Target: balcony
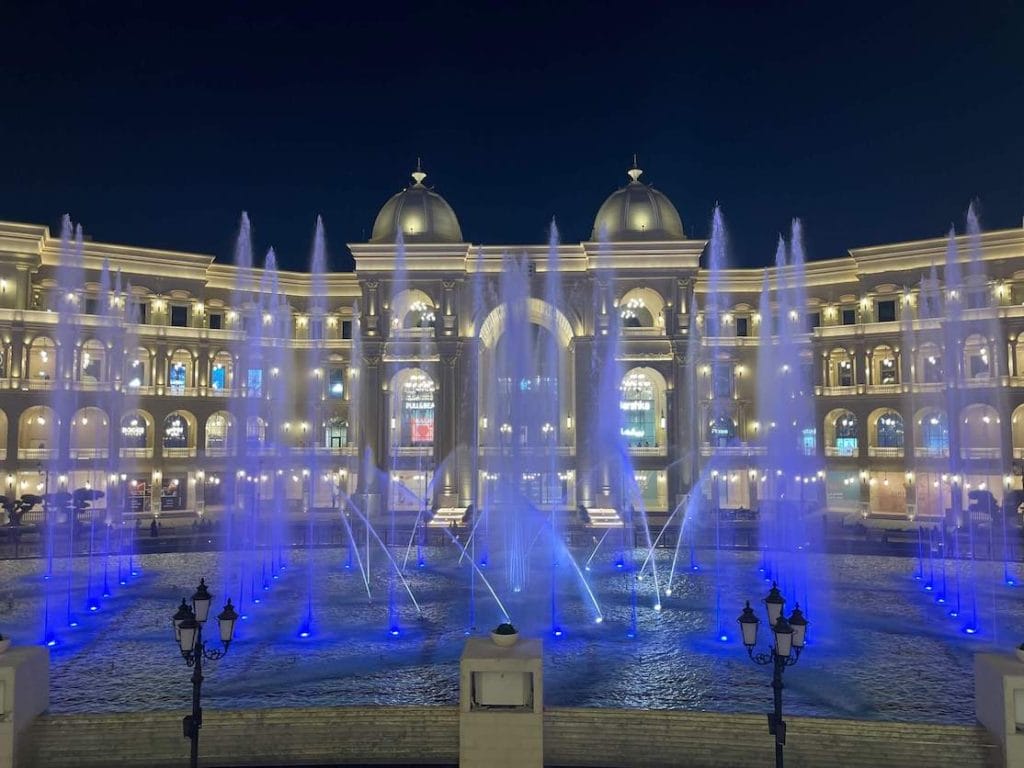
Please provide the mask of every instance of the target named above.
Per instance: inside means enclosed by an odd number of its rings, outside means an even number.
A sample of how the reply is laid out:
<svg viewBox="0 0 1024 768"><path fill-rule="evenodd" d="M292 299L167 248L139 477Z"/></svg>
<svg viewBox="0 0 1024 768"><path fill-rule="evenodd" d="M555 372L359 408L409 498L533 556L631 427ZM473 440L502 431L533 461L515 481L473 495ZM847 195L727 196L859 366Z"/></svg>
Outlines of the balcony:
<svg viewBox="0 0 1024 768"><path fill-rule="evenodd" d="M961 447L961 457L965 459L1000 459L1002 456L1002 450L997 447Z"/></svg>
<svg viewBox="0 0 1024 768"><path fill-rule="evenodd" d="M398 457L423 457L428 458L433 456L434 450L432 446L392 446L390 455Z"/></svg>
<svg viewBox="0 0 1024 768"><path fill-rule="evenodd" d="M817 388L818 393L823 396L853 396L859 393L859 387L855 386L830 386Z"/></svg>
<svg viewBox="0 0 1024 768"><path fill-rule="evenodd" d="M57 458L57 449L37 448L18 448L18 460L53 460Z"/></svg>
<svg viewBox="0 0 1024 768"><path fill-rule="evenodd" d="M904 455L904 449L901 447L887 447L869 446L868 451L868 456L872 458L902 458Z"/></svg>
<svg viewBox="0 0 1024 768"><path fill-rule="evenodd" d="M667 446L632 446L628 448L628 454L633 457L663 457L667 455Z"/></svg>
<svg viewBox="0 0 1024 768"><path fill-rule="evenodd" d="M702 445L700 449L701 456L729 456L738 457L761 456L767 455L767 446L761 446L744 445L732 446L718 446Z"/></svg>
<svg viewBox="0 0 1024 768"><path fill-rule="evenodd" d="M841 448L836 446L825 446L825 457L859 457L859 449L845 446Z"/></svg>
<svg viewBox="0 0 1024 768"><path fill-rule="evenodd" d="M949 454L948 446L944 447L934 447L916 446L914 449L914 455L918 458L948 458Z"/></svg>
<svg viewBox="0 0 1024 768"><path fill-rule="evenodd" d="M233 449L223 446L206 446L204 453L205 456L211 458L220 458L234 455Z"/></svg>
<svg viewBox="0 0 1024 768"><path fill-rule="evenodd" d="M153 449L150 447L141 447L127 448L121 447L119 454L121 458L138 458L145 459L152 458Z"/></svg>
<svg viewBox="0 0 1024 768"><path fill-rule="evenodd" d="M69 457L76 460L99 459L103 459L108 458L109 454L108 449L99 449L95 448L77 449L73 448L69 450Z"/></svg>
<svg viewBox="0 0 1024 768"><path fill-rule="evenodd" d="M902 392L902 388L900 384L871 384L866 387L867 394L872 395L897 395Z"/></svg>
<svg viewBox="0 0 1024 768"><path fill-rule="evenodd" d="M508 446L481 446L479 450L479 456L545 456L552 455L566 457L575 456L575 446L536 447L530 446L520 446L516 447Z"/></svg>
<svg viewBox="0 0 1024 768"><path fill-rule="evenodd" d="M196 447L178 448L172 448L164 447L162 453L165 458L194 458L196 455Z"/></svg>

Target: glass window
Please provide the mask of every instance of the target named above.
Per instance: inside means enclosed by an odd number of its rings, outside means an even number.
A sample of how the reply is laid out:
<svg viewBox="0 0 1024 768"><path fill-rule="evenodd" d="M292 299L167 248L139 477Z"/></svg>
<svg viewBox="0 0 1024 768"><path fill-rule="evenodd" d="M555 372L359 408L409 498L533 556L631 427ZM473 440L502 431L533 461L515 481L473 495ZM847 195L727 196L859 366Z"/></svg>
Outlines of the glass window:
<svg viewBox="0 0 1024 768"><path fill-rule="evenodd" d="M122 419L120 428L122 445L126 448L146 448L148 445L148 428L146 420L142 415L136 412L125 415Z"/></svg>
<svg viewBox="0 0 1024 768"><path fill-rule="evenodd" d="M352 339L353 325L352 320L343 320L341 324L342 332L342 339L348 340Z"/></svg>
<svg viewBox="0 0 1024 768"><path fill-rule="evenodd" d="M892 322L896 320L896 304L895 300L885 300L877 302L877 316L879 322Z"/></svg>
<svg viewBox="0 0 1024 768"><path fill-rule="evenodd" d="M164 422L163 445L166 448L188 448L189 433L188 423L184 417L178 413L172 413L166 417Z"/></svg>
<svg viewBox="0 0 1024 768"><path fill-rule="evenodd" d="M99 303L97 298L91 297L86 297L84 304L84 313L90 315L97 315L98 313Z"/></svg>
<svg viewBox="0 0 1024 768"><path fill-rule="evenodd" d="M325 446L329 448L340 448L346 446L348 442L348 423L339 417L334 417L327 422L325 440Z"/></svg>
<svg viewBox="0 0 1024 768"><path fill-rule="evenodd" d="M249 368L247 372L247 394L251 397L261 397L263 393L263 372L262 368Z"/></svg>
<svg viewBox="0 0 1024 768"><path fill-rule="evenodd" d="M207 422L206 439L206 448L222 449L227 447L229 424L228 418L221 414L213 414Z"/></svg>
<svg viewBox="0 0 1024 768"><path fill-rule="evenodd" d="M176 327L187 327L188 323L188 307L181 305L172 305L170 312L170 325Z"/></svg>
<svg viewBox="0 0 1024 768"><path fill-rule="evenodd" d="M749 337L749 318L743 317L736 318L736 335L739 337Z"/></svg>
<svg viewBox="0 0 1024 768"><path fill-rule="evenodd" d="M807 324L808 330L820 327L821 325L821 312L812 312L807 315Z"/></svg>
<svg viewBox="0 0 1024 768"><path fill-rule="evenodd" d="M434 441L435 386L431 378L421 371L413 371L403 382L400 394L400 444L408 446L429 445Z"/></svg>
<svg viewBox="0 0 1024 768"><path fill-rule="evenodd" d="M324 327L322 319L311 319L309 323L309 339L316 341L322 341L324 338Z"/></svg>
<svg viewBox="0 0 1024 768"><path fill-rule="evenodd" d="M857 321L855 308L844 308L842 311L842 325L854 325Z"/></svg>
<svg viewBox="0 0 1024 768"><path fill-rule="evenodd" d="M816 427L804 428L801 432L801 449L804 456L814 456L816 452Z"/></svg>
<svg viewBox="0 0 1024 768"><path fill-rule="evenodd" d="M731 418L725 416L721 416L712 420L709 424L709 441L711 445L721 447L727 446L732 444L735 438L735 424Z"/></svg>
<svg viewBox="0 0 1024 768"><path fill-rule="evenodd" d="M877 440L877 446L883 448L903 448L904 429L902 419L898 413L891 411L882 414L878 419L876 424Z"/></svg>
<svg viewBox="0 0 1024 768"><path fill-rule="evenodd" d="M898 383L898 374L895 357L890 356L885 356L879 362L879 375L881 384L894 384Z"/></svg>
<svg viewBox="0 0 1024 768"><path fill-rule="evenodd" d="M712 374L712 388L713 396L717 398L727 398L732 397L732 366L729 364L717 364L713 367Z"/></svg>
<svg viewBox="0 0 1024 768"><path fill-rule="evenodd" d="M857 420L854 414L847 412L838 417L835 424L835 445L838 455L845 456L854 456L858 454Z"/></svg>
<svg viewBox="0 0 1024 768"><path fill-rule="evenodd" d="M329 370L328 383L328 395L333 398L342 398L344 395L344 369L340 367L334 367Z"/></svg>
<svg viewBox="0 0 1024 768"><path fill-rule="evenodd" d="M225 365L221 363L216 363L212 365L211 374L211 387L218 390L226 388L226 372Z"/></svg>
<svg viewBox="0 0 1024 768"><path fill-rule="evenodd" d="M130 388L137 388L143 385L146 381L146 362L141 356L131 360L128 366L127 379L127 386Z"/></svg>
<svg viewBox="0 0 1024 768"><path fill-rule="evenodd" d="M183 392L186 386L187 367L183 361L174 360L171 365L169 375L169 387L172 392Z"/></svg>
<svg viewBox="0 0 1024 768"><path fill-rule="evenodd" d="M838 361L838 386L845 387L849 387L854 385L853 368L852 360L847 359Z"/></svg>
<svg viewBox="0 0 1024 768"><path fill-rule="evenodd" d="M208 315L208 322L209 328L217 330L222 329L223 325L223 315L220 313L212 313Z"/></svg>
<svg viewBox="0 0 1024 768"><path fill-rule="evenodd" d="M132 302L130 309L130 320L136 323L145 324L147 321L147 305L143 302Z"/></svg>
<svg viewBox="0 0 1024 768"><path fill-rule="evenodd" d="M945 414L939 411L934 411L923 417L921 425L921 446L933 454L948 454L949 448L949 434Z"/></svg>
<svg viewBox="0 0 1024 768"><path fill-rule="evenodd" d="M923 360L923 379L924 383L938 384L943 382L943 365L942 356L933 350L932 354L926 355Z"/></svg>
<svg viewBox="0 0 1024 768"><path fill-rule="evenodd" d="M640 371L628 373L623 380L621 388L620 410L622 418L620 433L629 447L652 447L657 445L655 392L653 383L648 375Z"/></svg>

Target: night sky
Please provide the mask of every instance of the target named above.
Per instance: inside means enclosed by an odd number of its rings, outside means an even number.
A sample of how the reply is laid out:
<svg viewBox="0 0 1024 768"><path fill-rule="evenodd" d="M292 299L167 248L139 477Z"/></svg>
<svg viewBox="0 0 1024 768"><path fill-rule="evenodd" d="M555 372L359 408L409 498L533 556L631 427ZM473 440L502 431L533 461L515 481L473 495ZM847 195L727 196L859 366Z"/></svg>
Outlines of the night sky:
<svg viewBox="0 0 1024 768"><path fill-rule="evenodd" d="M315 215L324 217L334 268L352 268L343 243L367 239L378 208L405 184L419 154L432 184L456 209L467 241L489 244L542 242L553 215L566 242L589 238L594 215L604 198L622 184L634 151L648 180L675 201L690 236L706 237L712 205L720 200L729 225L735 266L769 263L777 235L795 215L804 219L810 258L836 258L852 247L942 235L978 197L985 229L1020 226L1024 211L1024 6L1018 2L788 4L720 1L699 4L673 3L332 3L311 11L302 3L7 3L0 11L5 31L0 51L0 219L56 225L66 211L96 240L210 253L229 259L240 210L251 213L258 249L273 245L285 267L306 269Z"/></svg>

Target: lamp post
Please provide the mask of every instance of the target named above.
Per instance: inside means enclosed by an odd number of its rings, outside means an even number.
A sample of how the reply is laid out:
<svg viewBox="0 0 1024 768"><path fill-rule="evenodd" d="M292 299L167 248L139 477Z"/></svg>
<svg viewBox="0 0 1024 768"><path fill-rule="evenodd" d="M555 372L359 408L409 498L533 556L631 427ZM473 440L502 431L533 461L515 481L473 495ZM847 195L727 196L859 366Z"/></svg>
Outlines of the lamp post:
<svg viewBox="0 0 1024 768"><path fill-rule="evenodd" d="M748 600L739 619L743 641L751 660L760 665L771 665L773 669L772 687L774 695L774 711L768 714L769 733L775 736L775 768L783 768L783 748L785 744L786 726L782 713L782 677L785 667L795 665L805 644L807 622L797 603L788 620L783 614L785 600L774 581L770 591L764 601L769 621L774 637L774 643L767 652L754 653L760 620L756 616Z"/></svg>
<svg viewBox="0 0 1024 768"><path fill-rule="evenodd" d="M217 617L220 637L223 649L208 650L202 636L202 630L209 614L212 597L205 584L203 578L191 599L191 607L184 598L172 618L176 640L187 666L193 669L192 680L192 713L183 718L183 736L191 741L190 758L190 768L197 768L199 731L202 725L201 688L203 680L202 669L202 659L213 661L222 658L227 652L233 637L233 632L238 616L229 598L222 611Z"/></svg>

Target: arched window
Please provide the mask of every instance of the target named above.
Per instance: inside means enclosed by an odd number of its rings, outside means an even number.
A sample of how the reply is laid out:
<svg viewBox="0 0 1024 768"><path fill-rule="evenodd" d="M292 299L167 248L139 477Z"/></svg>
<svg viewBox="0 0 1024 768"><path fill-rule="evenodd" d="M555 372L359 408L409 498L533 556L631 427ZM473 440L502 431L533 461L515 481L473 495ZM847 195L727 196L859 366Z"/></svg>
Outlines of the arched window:
<svg viewBox="0 0 1024 768"><path fill-rule="evenodd" d="M859 452L858 437L858 421L856 415L846 409L840 409L829 414L826 418L826 439L830 438L828 447L833 455L842 456L857 456Z"/></svg>
<svg viewBox="0 0 1024 768"><path fill-rule="evenodd" d="M190 433L188 420L181 412L173 412L164 419L163 428L163 447L174 449L189 448Z"/></svg>
<svg viewBox="0 0 1024 768"><path fill-rule="evenodd" d="M998 458L1001 453L1000 417L995 408L987 404L972 404L963 409L962 413L961 436L961 449L964 458Z"/></svg>
<svg viewBox="0 0 1024 768"><path fill-rule="evenodd" d="M964 341L964 354L965 374L968 379L986 379L990 377L992 372L992 364L987 339L979 334L973 334Z"/></svg>
<svg viewBox="0 0 1024 768"><path fill-rule="evenodd" d="M133 389L151 385L149 365L148 365L150 357L148 350L139 347L126 361L125 381L128 388Z"/></svg>
<svg viewBox="0 0 1024 768"><path fill-rule="evenodd" d="M855 383L853 360L852 356L844 349L838 349L831 352L829 358L830 381L832 386L837 387L852 387Z"/></svg>
<svg viewBox="0 0 1024 768"><path fill-rule="evenodd" d="M436 321L436 315L433 305L422 299L416 299L410 305L403 322L403 327L408 328L433 328Z"/></svg>
<svg viewBox="0 0 1024 768"><path fill-rule="evenodd" d="M144 449L150 446L149 433L149 423L145 415L138 411L134 411L124 415L121 420L120 427L121 443L124 448Z"/></svg>
<svg viewBox="0 0 1024 768"><path fill-rule="evenodd" d="M86 342L81 349L80 357L79 380L86 383L96 383L102 381L104 377L106 350L102 342L94 339Z"/></svg>
<svg viewBox="0 0 1024 768"><path fill-rule="evenodd" d="M917 362L917 379L919 383L938 384L944 382L944 368L942 351L938 345L930 342L922 345L918 351Z"/></svg>
<svg viewBox="0 0 1024 768"><path fill-rule="evenodd" d="M330 448L342 448L348 444L348 422L340 417L332 417L326 422L325 439L325 447Z"/></svg>
<svg viewBox="0 0 1024 768"><path fill-rule="evenodd" d="M423 291L416 289L408 289L397 294L393 297L391 308L393 329L410 329L433 328L436 321L436 308L432 299Z"/></svg>
<svg viewBox="0 0 1024 768"><path fill-rule="evenodd" d="M33 406L22 412L19 421L18 446L24 449L57 451L57 421L55 413L52 409L46 406Z"/></svg>
<svg viewBox="0 0 1024 768"><path fill-rule="evenodd" d="M178 350L172 355L169 366L168 373L168 384L169 390L173 393L182 393L187 388L191 386L192 358L190 353L184 350Z"/></svg>
<svg viewBox="0 0 1024 768"><path fill-rule="evenodd" d="M105 456L108 448L109 433L108 418L104 411L95 407L87 407L79 410L74 416L71 423L70 444L71 451L80 458L88 457L87 452L92 452L93 457L101 454Z"/></svg>
<svg viewBox="0 0 1024 768"><path fill-rule="evenodd" d="M206 422L205 446L207 451L226 451L231 447L230 434L232 421L230 415L224 412L218 412L211 415Z"/></svg>
<svg viewBox="0 0 1024 768"><path fill-rule="evenodd" d="M622 296L618 303L619 316L623 329L640 328L663 328L663 319L664 301L658 293L652 289L645 287L639 287L630 290Z"/></svg>
<svg viewBox="0 0 1024 768"><path fill-rule="evenodd" d="M875 424L876 430L876 446L880 448L891 448L902 449L904 445L904 427L902 417L896 411L886 411L877 417Z"/></svg>
<svg viewBox="0 0 1024 768"><path fill-rule="evenodd" d="M210 377L210 387L215 390L225 390L232 388L233 372L233 360L231 354L227 352L219 352L213 359L211 366Z"/></svg>
<svg viewBox="0 0 1024 768"><path fill-rule="evenodd" d="M943 457L949 455L949 438L948 421L945 413L941 409L929 408L921 411L917 420L918 443L917 448L921 455Z"/></svg>
<svg viewBox="0 0 1024 768"><path fill-rule="evenodd" d="M261 447L265 445L267 436L268 426L266 420L258 416L249 416L246 421L246 442L249 447Z"/></svg>
<svg viewBox="0 0 1024 768"><path fill-rule="evenodd" d="M56 347L53 341L47 337L41 336L33 340L29 352L29 377L31 381L53 381L56 376Z"/></svg>
<svg viewBox="0 0 1024 768"><path fill-rule="evenodd" d="M878 384L885 385L899 384L899 373L896 355L892 348L885 346L878 346L873 353L873 381Z"/></svg>

